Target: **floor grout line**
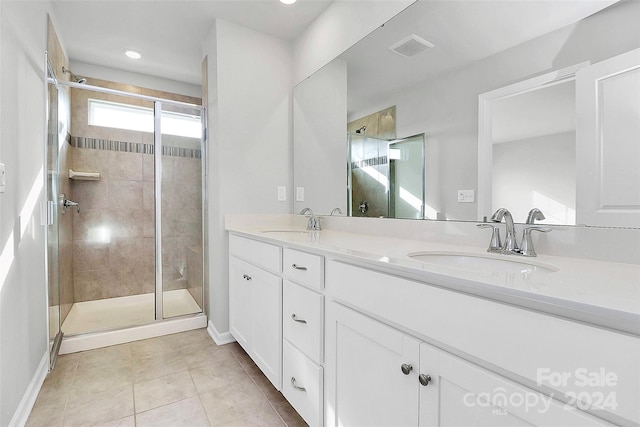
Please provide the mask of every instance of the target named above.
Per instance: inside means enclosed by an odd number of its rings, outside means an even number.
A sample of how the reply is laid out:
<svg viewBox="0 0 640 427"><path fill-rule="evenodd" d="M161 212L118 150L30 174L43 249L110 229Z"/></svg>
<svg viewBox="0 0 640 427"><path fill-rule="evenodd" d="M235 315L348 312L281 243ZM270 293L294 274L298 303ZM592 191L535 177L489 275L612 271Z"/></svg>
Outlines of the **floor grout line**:
<svg viewBox="0 0 640 427"><path fill-rule="evenodd" d="M238 363L245 373L253 383L254 385L267 401L276 414L280 419L285 427L288 426L284 419L277 409L276 409L271 400L262 390L261 388L254 379L252 375L248 371L245 367L240 361L238 356L234 353L233 355L237 363Z"/></svg>

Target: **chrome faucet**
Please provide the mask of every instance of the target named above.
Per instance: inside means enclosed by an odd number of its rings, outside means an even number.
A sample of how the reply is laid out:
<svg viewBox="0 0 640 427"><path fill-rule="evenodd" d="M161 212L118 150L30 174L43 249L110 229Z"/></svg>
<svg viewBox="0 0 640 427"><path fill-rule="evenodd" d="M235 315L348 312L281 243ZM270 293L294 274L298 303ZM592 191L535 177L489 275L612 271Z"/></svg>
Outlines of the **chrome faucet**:
<svg viewBox="0 0 640 427"><path fill-rule="evenodd" d="M525 227L523 231L521 243L521 247L519 253L524 256L534 257L538 255L535 252L531 236L531 231L546 232L550 232L552 229L549 227L545 227L533 226L536 220L544 220L545 218L544 214L537 208L534 208L529 211L528 216L526 222L527 225L533 225L530 227Z"/></svg>
<svg viewBox="0 0 640 427"><path fill-rule="evenodd" d="M342 215L343 212L342 211L338 206L331 211L330 216L334 216L334 214L338 215Z"/></svg>
<svg viewBox="0 0 640 427"><path fill-rule="evenodd" d="M313 230L320 231L321 229L320 218L316 217L311 209L312 208L306 207L300 213L300 215L305 215L309 214L308 219L307 226L307 230Z"/></svg>
<svg viewBox="0 0 640 427"><path fill-rule="evenodd" d="M531 224L532 226L535 222L535 220L542 220L546 219L546 218L542 212L537 208L532 208L529 212L527 217L526 224Z"/></svg>
<svg viewBox="0 0 640 427"><path fill-rule="evenodd" d="M500 223L504 217L506 228L506 234L504 242L501 249L501 253L518 253L519 249L516 238L515 226L513 220L511 213L505 208L500 208L491 216L491 221Z"/></svg>

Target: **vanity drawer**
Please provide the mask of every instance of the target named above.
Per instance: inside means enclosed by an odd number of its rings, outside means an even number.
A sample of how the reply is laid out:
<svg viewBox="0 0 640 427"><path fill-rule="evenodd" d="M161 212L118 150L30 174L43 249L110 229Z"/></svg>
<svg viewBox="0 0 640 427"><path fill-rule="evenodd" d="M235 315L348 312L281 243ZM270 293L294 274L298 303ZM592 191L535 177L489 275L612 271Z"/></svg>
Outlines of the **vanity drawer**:
<svg viewBox="0 0 640 427"><path fill-rule="evenodd" d="M283 288L283 336L296 346L316 363L322 363L323 313L323 296L313 291L289 281L285 280Z"/></svg>
<svg viewBox="0 0 640 427"><path fill-rule="evenodd" d="M286 278L314 288L322 289L324 286L324 256L299 251L293 249L285 248L284 253L284 273Z"/></svg>
<svg viewBox="0 0 640 427"><path fill-rule="evenodd" d="M234 235L229 235L229 254L270 271L277 273L281 273L281 247Z"/></svg>
<svg viewBox="0 0 640 427"><path fill-rule="evenodd" d="M282 392L285 397L302 417L310 426L322 426L323 409L323 370L321 366L315 364L301 352L290 344L287 340L283 340L283 383Z"/></svg>

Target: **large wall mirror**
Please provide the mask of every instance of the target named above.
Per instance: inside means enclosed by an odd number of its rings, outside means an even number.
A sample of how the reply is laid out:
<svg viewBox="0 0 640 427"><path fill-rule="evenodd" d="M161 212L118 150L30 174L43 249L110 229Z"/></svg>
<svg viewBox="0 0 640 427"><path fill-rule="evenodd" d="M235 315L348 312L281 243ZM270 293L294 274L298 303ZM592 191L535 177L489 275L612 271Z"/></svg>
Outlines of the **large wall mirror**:
<svg viewBox="0 0 640 427"><path fill-rule="evenodd" d="M329 213L335 206L348 213L349 158L347 124L386 108L395 107L395 139L424 134L424 219L475 221L491 215L494 204L493 197L503 197L495 202L513 211L518 222L525 221L521 214L536 206L548 213L546 222L552 224L639 227L640 202L629 201L627 208L636 213L614 223L598 219L597 215L580 215L580 191L585 165L580 172L581 154L576 152L576 140L580 140L576 116L581 97L577 92L576 78L582 71L640 47L640 28L635 20L640 13L640 3L635 1L566 1L542 2L462 1L418 1L294 88L294 186L298 187L295 212L309 205L317 214ZM534 81L539 83L538 87L522 90L516 95L493 98L491 125L497 131L491 162L484 158L479 143L483 129L480 107L482 95ZM636 131L632 125L626 140L618 142L616 150L624 152ZM610 182L635 178L634 172L627 171ZM523 186L546 180L543 191ZM625 168L640 169L640 159L626 162ZM626 81L633 85L636 77L630 76ZM622 203L616 199L611 206Z"/></svg>

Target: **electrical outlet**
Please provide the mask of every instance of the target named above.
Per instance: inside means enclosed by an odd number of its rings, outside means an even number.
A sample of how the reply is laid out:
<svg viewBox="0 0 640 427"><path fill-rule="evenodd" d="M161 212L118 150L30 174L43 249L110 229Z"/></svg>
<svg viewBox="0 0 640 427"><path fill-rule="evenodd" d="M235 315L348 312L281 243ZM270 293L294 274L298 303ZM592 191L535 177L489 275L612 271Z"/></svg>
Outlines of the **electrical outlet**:
<svg viewBox="0 0 640 427"><path fill-rule="evenodd" d="M5 186L6 188L5 181L6 183L5 178L6 175L5 170L5 165L4 163L0 163L0 193L5 192Z"/></svg>
<svg viewBox="0 0 640 427"><path fill-rule="evenodd" d="M475 190L458 190L458 197L457 199L459 203L474 203L475 201Z"/></svg>
<svg viewBox="0 0 640 427"><path fill-rule="evenodd" d="M301 202L304 201L304 187L296 187L296 200L297 202Z"/></svg>
<svg viewBox="0 0 640 427"><path fill-rule="evenodd" d="M286 201L286 186L278 186L277 189L277 200L280 201Z"/></svg>

